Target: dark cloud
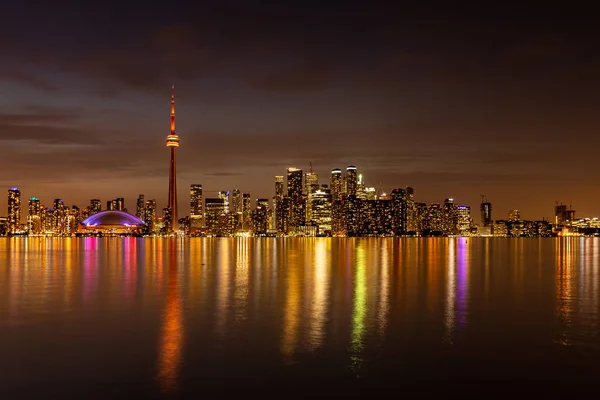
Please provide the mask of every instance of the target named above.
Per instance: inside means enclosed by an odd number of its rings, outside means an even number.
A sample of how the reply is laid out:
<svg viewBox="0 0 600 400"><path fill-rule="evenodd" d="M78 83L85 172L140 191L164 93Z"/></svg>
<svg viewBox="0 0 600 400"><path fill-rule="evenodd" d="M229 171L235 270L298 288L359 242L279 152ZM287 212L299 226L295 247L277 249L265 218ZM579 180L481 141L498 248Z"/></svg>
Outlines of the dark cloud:
<svg viewBox="0 0 600 400"><path fill-rule="evenodd" d="M382 2L274 2L232 1L136 7L123 3L53 5L36 1L4 7L0 38L0 90L10 95L0 98L0 183L11 185L20 182L40 196L72 195L74 202L85 203L90 197L145 194L164 201L167 153L163 142L168 129L169 86L177 85L180 189L196 181L216 190L237 188L265 198L273 194L272 176L284 174L286 165L307 168L310 160L326 182L331 169L355 163L369 184L390 187L412 184L426 201L439 201L451 194L475 205L481 187L500 209L519 197L524 209L535 213L539 203L550 204L563 193L572 193L585 210L595 210L600 181L586 164L585 150L598 146L597 94L600 84L597 73L600 62L594 41L598 36L595 15L576 15L576 9L496 5L429 4Z"/></svg>

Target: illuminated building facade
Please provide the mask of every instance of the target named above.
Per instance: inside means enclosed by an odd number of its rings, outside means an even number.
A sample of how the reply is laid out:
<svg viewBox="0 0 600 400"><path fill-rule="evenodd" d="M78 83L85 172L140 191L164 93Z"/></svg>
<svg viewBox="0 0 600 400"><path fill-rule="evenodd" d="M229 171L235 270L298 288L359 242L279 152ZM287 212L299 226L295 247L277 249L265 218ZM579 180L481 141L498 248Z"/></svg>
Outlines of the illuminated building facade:
<svg viewBox="0 0 600 400"><path fill-rule="evenodd" d="M352 165L346 168L346 195L352 196L353 195L357 195L357 187L358 183L357 170L356 166Z"/></svg>
<svg viewBox="0 0 600 400"><path fill-rule="evenodd" d="M145 223L145 233L155 233L156 221L157 218L156 213L156 199L150 199L145 202L144 216L143 220Z"/></svg>
<svg viewBox="0 0 600 400"><path fill-rule="evenodd" d="M483 200L480 206L481 218L481 235L490 235L493 233L492 228L492 207L491 203L486 200Z"/></svg>
<svg viewBox="0 0 600 400"><path fill-rule="evenodd" d="M509 210L508 215L508 220L511 221L517 221L521 219L519 210L515 209L511 210Z"/></svg>
<svg viewBox="0 0 600 400"><path fill-rule="evenodd" d="M252 217L251 202L251 198L250 193L242 193L242 217L241 227L242 231L246 232L251 230L252 226Z"/></svg>
<svg viewBox="0 0 600 400"><path fill-rule="evenodd" d="M241 194L239 189L233 189L231 197L230 211L235 214L241 213L242 206L241 201Z"/></svg>
<svg viewBox="0 0 600 400"><path fill-rule="evenodd" d="M100 212L102 211L101 201L98 199L92 199L91 201L90 199L89 214L90 216Z"/></svg>
<svg viewBox="0 0 600 400"><path fill-rule="evenodd" d="M203 188L201 184L191 184L190 187L190 228L201 228L203 224L204 216L204 209Z"/></svg>
<svg viewBox="0 0 600 400"><path fill-rule="evenodd" d="M222 234L225 226L227 222L225 218L226 212L225 208L226 206L224 198L217 197L219 198L205 198L205 207L206 225L207 231L210 235L217 236L223 235Z"/></svg>
<svg viewBox="0 0 600 400"><path fill-rule="evenodd" d="M35 197L31 197L29 200L29 211L27 219L27 231L31 234L39 234L43 232L42 219L42 213L43 209L39 199Z"/></svg>
<svg viewBox="0 0 600 400"><path fill-rule="evenodd" d="M167 232L173 232L177 230L178 217L177 202L177 189L176 166L176 150L180 144L179 138L175 130L175 111L174 86L172 86L171 113L170 133L167 137L166 141L166 145L169 149L170 153L169 182L168 204L169 212L167 213L168 219L165 221Z"/></svg>
<svg viewBox="0 0 600 400"><path fill-rule="evenodd" d="M305 223L305 198L303 195L303 170L293 167L289 167L287 170L287 196L291 199L290 208L290 224L293 229Z"/></svg>
<svg viewBox="0 0 600 400"><path fill-rule="evenodd" d="M343 194L343 184L342 173L341 169L333 169L331 173L331 183L330 187L331 189L332 201L342 200Z"/></svg>
<svg viewBox="0 0 600 400"><path fill-rule="evenodd" d="M309 193L307 207L308 212L307 220L309 223L318 227L318 231L321 235L327 232L331 233L332 228L332 197L330 189L326 188L321 188Z"/></svg>
<svg viewBox="0 0 600 400"><path fill-rule="evenodd" d="M307 197L310 193L319 189L318 178L318 174L314 172L311 170L312 171L305 173L304 194Z"/></svg>
<svg viewBox="0 0 600 400"><path fill-rule="evenodd" d="M393 226L393 233L398 236L405 235L407 232L407 197L406 190L400 188L396 188L391 191L392 212Z"/></svg>
<svg viewBox="0 0 600 400"><path fill-rule="evenodd" d="M143 193L142 195L141 193L138 197L136 204L136 216L141 219L145 218L144 217L145 202Z"/></svg>
<svg viewBox="0 0 600 400"><path fill-rule="evenodd" d="M8 233L16 233L21 231L21 194L20 189L16 187L13 187L8 190L8 221L7 225L8 229Z"/></svg>
<svg viewBox="0 0 600 400"><path fill-rule="evenodd" d="M268 224L268 215L269 211L268 206L268 199L257 199L256 208L252 212L252 231L255 236L264 236L267 234Z"/></svg>
<svg viewBox="0 0 600 400"><path fill-rule="evenodd" d="M457 225L457 230L459 235L465 236L470 235L471 231L472 223L471 211L469 206L460 205L456 207Z"/></svg>

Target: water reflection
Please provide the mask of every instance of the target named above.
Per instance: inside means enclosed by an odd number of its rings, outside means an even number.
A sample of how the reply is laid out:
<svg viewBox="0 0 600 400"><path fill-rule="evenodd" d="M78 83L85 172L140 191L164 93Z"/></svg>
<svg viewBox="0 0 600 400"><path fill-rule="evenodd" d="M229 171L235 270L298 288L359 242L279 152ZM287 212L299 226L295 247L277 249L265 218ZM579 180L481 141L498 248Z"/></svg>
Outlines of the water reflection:
<svg viewBox="0 0 600 400"><path fill-rule="evenodd" d="M521 346L525 355L551 362L552 354L584 354L591 359L600 347L600 240L589 238L529 239L514 240L473 238L383 239L379 238L235 239L194 238L190 240L110 238L55 239L49 238L0 238L0 370L34 387L51 381L69 384L76 364L83 372L125 385L135 382L151 382L153 390L180 394L189 385L210 384L211 373L233 380L251 370L265 382L291 375L340 374L366 379L385 368L396 368L378 361L389 356L407 368L442 361L452 363L447 354L466 360L481 360L510 337L518 363ZM561 346L579 346L584 351L572 351ZM441 339L453 346L439 346Z"/></svg>
<svg viewBox="0 0 600 400"><path fill-rule="evenodd" d="M293 356L296 350L298 344L301 313L301 271L302 265L297 262L298 258L297 251L287 251L286 263L284 263L284 267L287 271L285 280L286 292L284 311L283 333L281 350L285 360L288 362L293 362ZM291 240L285 240L284 243L288 244Z"/></svg>
<svg viewBox="0 0 600 400"><path fill-rule="evenodd" d="M236 251L235 274L235 287L234 291L235 305L235 316L236 322L247 319L247 307L249 292L249 268L250 252L249 239L245 238L241 238L235 242Z"/></svg>
<svg viewBox="0 0 600 400"><path fill-rule="evenodd" d="M215 261L215 265L217 276L217 281L218 289L216 302L217 306L216 315L217 321L215 327L216 332L221 335L225 334L227 330L227 323L230 306L230 299L231 281L230 270L231 266L230 262L231 242L227 239L210 239L214 244L214 245L218 250L218 257Z"/></svg>
<svg viewBox="0 0 600 400"><path fill-rule="evenodd" d="M315 239L314 244L314 251L312 259L312 266L313 272L310 278L313 288L310 313L310 333L309 346L313 351L321 345L325 338L327 316L329 301L330 271L331 267L330 254L330 241L326 239Z"/></svg>
<svg viewBox="0 0 600 400"><path fill-rule="evenodd" d="M557 314L562 326L562 331L556 339L556 342L563 345L570 345L569 334L572 322L571 317L573 310L572 292L573 290L573 277L574 247L572 238L559 238L556 242L556 260L557 264L556 268L556 298Z"/></svg>
<svg viewBox="0 0 600 400"><path fill-rule="evenodd" d="M355 260L356 270L354 282L353 310L352 317L351 346L351 368L356 375L360 375L360 369L362 365L362 353L364 346L363 340L365 333L365 319L367 312L367 278L365 248L364 241L359 240L355 247Z"/></svg>
<svg viewBox="0 0 600 400"><path fill-rule="evenodd" d="M470 249L467 239L463 238L447 238L446 275L445 327L444 342L452 344L457 329L465 328L467 322L469 299L468 293L469 287L469 275Z"/></svg>
<svg viewBox="0 0 600 400"><path fill-rule="evenodd" d="M168 255L166 255L167 265L165 266L168 276L168 280L165 303L160 336L159 359L158 373L157 378L163 392L172 393L177 391L178 387L179 370L181 362L183 342L183 320L182 309L179 286L179 274L177 265L174 238L169 242L168 251ZM158 262L162 264L163 257L159 257Z"/></svg>
<svg viewBox="0 0 600 400"><path fill-rule="evenodd" d="M388 323L390 303L389 297L390 289L390 266L389 253L390 241L385 240L381 244L379 267L379 289L378 320L379 335L384 336Z"/></svg>

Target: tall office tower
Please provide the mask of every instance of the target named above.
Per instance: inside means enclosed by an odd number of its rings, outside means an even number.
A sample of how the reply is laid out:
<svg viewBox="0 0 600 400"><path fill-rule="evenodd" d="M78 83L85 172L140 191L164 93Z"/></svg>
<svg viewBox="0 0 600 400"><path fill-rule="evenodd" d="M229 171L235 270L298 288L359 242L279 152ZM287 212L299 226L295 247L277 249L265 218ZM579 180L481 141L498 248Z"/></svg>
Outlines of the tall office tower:
<svg viewBox="0 0 600 400"><path fill-rule="evenodd" d="M284 180L283 176L275 176L275 194L273 198L273 228L279 232L279 222L281 219L278 213L282 212L282 205L281 203L284 196Z"/></svg>
<svg viewBox="0 0 600 400"><path fill-rule="evenodd" d="M290 229L290 217L291 201L288 196L283 196L281 199L277 200L276 207L277 207L275 217L275 227L278 235L284 235L289 233Z"/></svg>
<svg viewBox="0 0 600 400"><path fill-rule="evenodd" d="M443 210L441 205L437 203L427 205L426 218L426 222L427 230L434 234L438 234L443 233L444 227L444 223Z"/></svg>
<svg viewBox="0 0 600 400"><path fill-rule="evenodd" d="M250 193L242 193L242 220L241 227L243 231L248 231L252 229L252 219L251 200Z"/></svg>
<svg viewBox="0 0 600 400"><path fill-rule="evenodd" d="M79 224L82 220L82 215L81 211L77 205L73 205L70 212L67 213L66 225L67 229L67 233L72 234L76 232L78 228Z"/></svg>
<svg viewBox="0 0 600 400"><path fill-rule="evenodd" d="M319 234L331 234L332 226L332 201L331 190L327 188L320 188L309 194L307 205L307 220L318 226L318 230Z"/></svg>
<svg viewBox="0 0 600 400"><path fill-rule="evenodd" d="M107 210L115 210L116 208L116 204L115 200L107 200L106 207Z"/></svg>
<svg viewBox="0 0 600 400"><path fill-rule="evenodd" d="M145 206L145 211L143 220L145 223L147 232L153 232L155 227L156 215L156 199L151 199L146 201Z"/></svg>
<svg viewBox="0 0 600 400"><path fill-rule="evenodd" d="M115 199L114 199L116 206L115 204L115 209L119 211L126 211L125 205L124 202L124 198L120 197L119 197Z"/></svg>
<svg viewBox="0 0 600 400"><path fill-rule="evenodd" d="M331 189L332 201L342 200L343 195L343 187L342 173L341 169L332 169L331 176Z"/></svg>
<svg viewBox="0 0 600 400"><path fill-rule="evenodd" d="M457 225L456 210L453 198L446 198L444 202L443 209L443 233L451 235L457 234Z"/></svg>
<svg viewBox="0 0 600 400"><path fill-rule="evenodd" d="M64 231L66 220L67 212L66 208L62 199L55 199L53 203L54 209L55 222L54 226L55 232L58 231L58 233L64 233Z"/></svg>
<svg viewBox="0 0 600 400"><path fill-rule="evenodd" d="M359 236L361 231L361 208L362 202L354 195L348 195L342 203L343 211L344 224L345 234L351 237L355 236Z"/></svg>
<svg viewBox="0 0 600 400"><path fill-rule="evenodd" d="M319 189L318 178L318 174L312 171L311 167L311 171L306 173L305 175L304 190L304 195L309 195L310 193Z"/></svg>
<svg viewBox="0 0 600 400"><path fill-rule="evenodd" d="M287 170L287 193L288 197L293 198L298 198L302 196L303 188L303 174L302 170L294 167L289 167Z"/></svg>
<svg viewBox="0 0 600 400"><path fill-rule="evenodd" d="M275 197L279 199L284 197L284 177L282 176L275 176Z"/></svg>
<svg viewBox="0 0 600 400"><path fill-rule="evenodd" d="M407 231L407 197L406 192L403 188L398 188L391 191L392 211L392 227L394 235L405 235Z"/></svg>
<svg viewBox="0 0 600 400"><path fill-rule="evenodd" d="M225 208L225 213L227 213L230 211L229 208L229 202L230 192L228 191L219 191L217 195L217 197L224 200Z"/></svg>
<svg viewBox="0 0 600 400"><path fill-rule="evenodd" d="M492 235L492 207L491 203L487 202L487 199L482 195L482 201L480 207L481 217L482 235Z"/></svg>
<svg viewBox="0 0 600 400"><path fill-rule="evenodd" d="M13 233L21 229L21 193L18 187L11 187L8 192L8 232Z"/></svg>
<svg viewBox="0 0 600 400"><path fill-rule="evenodd" d="M144 212L145 204L144 195L142 194L141 193L138 197L136 207L136 216L141 219L143 220L144 216Z"/></svg>
<svg viewBox="0 0 600 400"><path fill-rule="evenodd" d="M357 198L361 200L368 200L368 194L367 189L364 184L362 174L359 174L357 183L356 194Z"/></svg>
<svg viewBox="0 0 600 400"><path fill-rule="evenodd" d="M414 189L411 187L406 187L406 192L407 226L407 232L416 233L418 232L418 224L417 211L414 198Z"/></svg>
<svg viewBox="0 0 600 400"><path fill-rule="evenodd" d="M511 221L518 221L521 219L519 210L515 209L511 210L509 210L508 215L508 220Z"/></svg>
<svg viewBox="0 0 600 400"><path fill-rule="evenodd" d="M241 199L240 190L238 189L233 189L231 197L230 211L235 214L241 213L242 206L241 203Z"/></svg>
<svg viewBox="0 0 600 400"><path fill-rule="evenodd" d="M35 197L31 197L29 200L29 213L27 218L28 232L35 234L39 234L42 230L41 219L41 204L39 199Z"/></svg>
<svg viewBox="0 0 600 400"><path fill-rule="evenodd" d="M226 215L225 206L225 198L205 198L205 213L206 219L205 223L209 234L214 235L221 235L225 227L225 219Z"/></svg>
<svg viewBox="0 0 600 400"><path fill-rule="evenodd" d="M176 231L178 226L177 194L176 173L176 149L180 146L179 138L175 131L175 111L174 88L172 85L171 114L170 133L167 137L166 144L170 151L169 185L168 206L167 206L170 210L167 231L169 232Z"/></svg>
<svg viewBox="0 0 600 400"><path fill-rule="evenodd" d="M351 165L346 168L346 194L349 195L356 195L357 193L357 169L355 166Z"/></svg>
<svg viewBox="0 0 600 400"><path fill-rule="evenodd" d="M89 214L89 215L93 215L102 211L101 202L99 199L92 199L91 201L90 199Z"/></svg>
<svg viewBox="0 0 600 400"><path fill-rule="evenodd" d="M198 228L202 227L203 221L204 208L203 189L201 184L191 184L190 187L190 226L193 228Z"/></svg>
<svg viewBox="0 0 600 400"><path fill-rule="evenodd" d="M293 167L289 167L287 170L287 194L291 201L290 214L290 224L292 227L296 227L304 223L305 217L305 211L303 193L303 170Z"/></svg>
<svg viewBox="0 0 600 400"><path fill-rule="evenodd" d="M268 226L268 199L257 199L256 209L252 211L252 231L254 235L258 236L262 236L266 235Z"/></svg>
<svg viewBox="0 0 600 400"><path fill-rule="evenodd" d="M457 230L459 235L466 236L470 234L471 230L472 221L470 208L471 207L467 206L460 205L456 207L457 219Z"/></svg>

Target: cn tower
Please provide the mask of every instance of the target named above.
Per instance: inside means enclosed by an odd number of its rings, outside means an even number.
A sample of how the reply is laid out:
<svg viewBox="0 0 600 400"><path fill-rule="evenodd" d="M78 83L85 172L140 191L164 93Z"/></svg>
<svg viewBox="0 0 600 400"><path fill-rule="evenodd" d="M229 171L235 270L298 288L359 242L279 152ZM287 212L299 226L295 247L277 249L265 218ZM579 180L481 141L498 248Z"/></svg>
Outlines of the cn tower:
<svg viewBox="0 0 600 400"><path fill-rule="evenodd" d="M166 145L170 150L169 188L168 207L170 214L169 229L172 233L178 229L177 207L176 160L176 150L179 145L179 138L175 131L175 109L174 86L172 86L171 113L171 126L170 133L166 139Z"/></svg>

